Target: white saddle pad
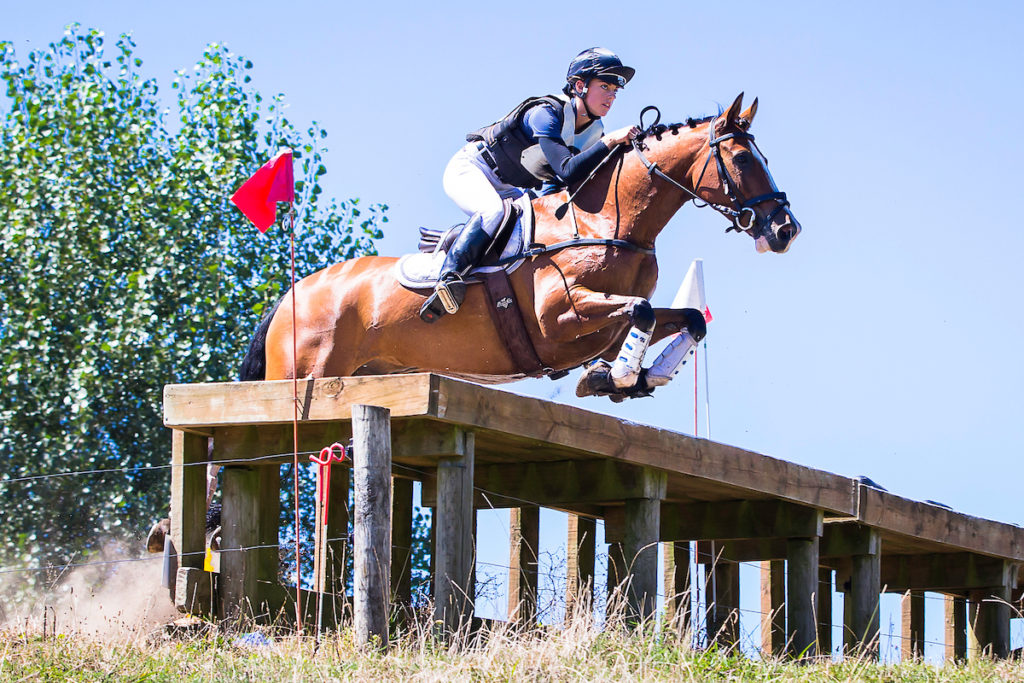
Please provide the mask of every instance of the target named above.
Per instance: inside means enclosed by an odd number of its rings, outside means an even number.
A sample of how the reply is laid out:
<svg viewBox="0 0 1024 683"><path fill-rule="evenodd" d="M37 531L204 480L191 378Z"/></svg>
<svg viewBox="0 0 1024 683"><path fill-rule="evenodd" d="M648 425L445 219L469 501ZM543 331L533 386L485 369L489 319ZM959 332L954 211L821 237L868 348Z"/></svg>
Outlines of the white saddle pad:
<svg viewBox="0 0 1024 683"><path fill-rule="evenodd" d="M433 252L408 254L401 257L395 265L395 275L400 284L410 289L433 289L439 277L446 253L438 249ZM512 229L512 233L500 256L501 259L512 257L523 252L533 240L534 220L531 201L529 195L525 195L514 202L522 212ZM520 259L503 266L487 266L475 268L468 275L467 282L474 282L473 274L493 272L503 269L511 273L523 263Z"/></svg>

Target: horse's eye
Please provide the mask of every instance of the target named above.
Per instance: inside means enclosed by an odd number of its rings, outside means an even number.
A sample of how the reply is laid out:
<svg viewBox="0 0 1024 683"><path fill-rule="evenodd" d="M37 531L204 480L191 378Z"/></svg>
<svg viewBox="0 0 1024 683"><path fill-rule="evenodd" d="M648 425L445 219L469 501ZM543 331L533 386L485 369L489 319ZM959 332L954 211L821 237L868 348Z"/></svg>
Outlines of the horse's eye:
<svg viewBox="0 0 1024 683"><path fill-rule="evenodd" d="M735 156L733 160L735 165L740 168L744 168L750 164L752 160L752 155L748 152L741 152Z"/></svg>

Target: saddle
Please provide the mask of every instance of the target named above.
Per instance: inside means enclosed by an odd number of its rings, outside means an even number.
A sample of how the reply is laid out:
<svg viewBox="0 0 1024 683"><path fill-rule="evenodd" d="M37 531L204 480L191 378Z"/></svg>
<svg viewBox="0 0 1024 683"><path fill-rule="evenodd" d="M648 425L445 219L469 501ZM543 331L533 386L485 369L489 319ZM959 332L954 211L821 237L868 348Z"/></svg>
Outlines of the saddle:
<svg viewBox="0 0 1024 683"><path fill-rule="evenodd" d="M566 375L567 371L556 372L545 366L538 356L525 325L522 314L508 275L521 265L529 246L533 246L534 218L530 197L526 195L518 199L505 202L505 216L493 242L480 263L463 278L466 284L483 283L489 305L488 312L511 359L524 376L557 378ZM447 252L465 225L457 225L443 232L420 227L420 253L401 257L395 267L396 278L403 286L415 290L432 290L437 282Z"/></svg>
<svg viewBox="0 0 1024 683"><path fill-rule="evenodd" d="M523 261L515 257L524 253L533 240L534 228L534 216L529 195L505 202L505 215L493 242L478 265L464 278L466 285L481 282L483 274L501 272L512 273ZM458 224L446 230L437 230L420 227L419 253L403 255L395 265L395 275L401 285L411 289L433 289L437 282L447 251L460 234L465 224Z"/></svg>

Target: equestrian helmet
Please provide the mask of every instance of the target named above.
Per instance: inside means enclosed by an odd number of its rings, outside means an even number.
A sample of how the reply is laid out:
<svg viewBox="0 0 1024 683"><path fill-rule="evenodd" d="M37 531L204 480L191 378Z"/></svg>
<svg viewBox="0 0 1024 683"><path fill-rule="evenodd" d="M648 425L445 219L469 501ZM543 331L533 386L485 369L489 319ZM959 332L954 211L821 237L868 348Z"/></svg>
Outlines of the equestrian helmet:
<svg viewBox="0 0 1024 683"><path fill-rule="evenodd" d="M593 47L580 52L570 63L566 78L567 82L571 84L575 80L583 80L584 82L593 78L598 78L622 87L634 76L635 69L624 65L616 54L607 49L599 47Z"/></svg>

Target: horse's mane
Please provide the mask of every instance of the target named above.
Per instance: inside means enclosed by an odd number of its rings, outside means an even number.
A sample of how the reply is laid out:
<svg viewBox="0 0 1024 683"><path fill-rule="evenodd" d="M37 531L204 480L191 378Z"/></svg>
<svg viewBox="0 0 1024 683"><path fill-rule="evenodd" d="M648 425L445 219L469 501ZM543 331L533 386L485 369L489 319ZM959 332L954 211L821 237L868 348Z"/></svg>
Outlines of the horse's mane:
<svg viewBox="0 0 1024 683"><path fill-rule="evenodd" d="M681 129L685 127L692 129L699 125L712 121L718 115L710 115L699 118L687 117L683 123L657 124L652 126L637 138L641 140L652 135L655 139L660 141L662 136L667 133L674 135Z"/></svg>

